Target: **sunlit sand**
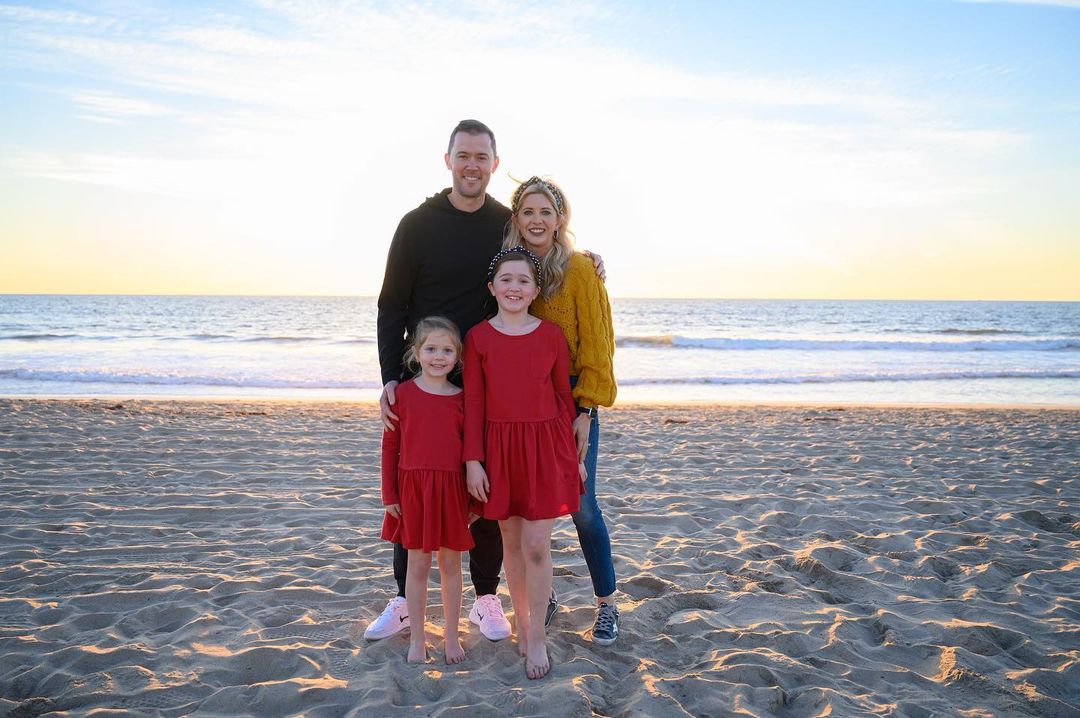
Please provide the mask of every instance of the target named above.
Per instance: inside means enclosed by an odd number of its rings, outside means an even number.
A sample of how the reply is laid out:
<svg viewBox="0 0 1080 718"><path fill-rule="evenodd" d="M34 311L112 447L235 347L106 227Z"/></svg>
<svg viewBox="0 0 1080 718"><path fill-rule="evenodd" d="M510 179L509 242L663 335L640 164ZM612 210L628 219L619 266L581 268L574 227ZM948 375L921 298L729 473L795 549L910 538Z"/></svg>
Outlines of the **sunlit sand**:
<svg viewBox="0 0 1080 718"><path fill-rule="evenodd" d="M528 681L512 642L488 642L462 617L465 663L445 667L437 650L427 665L406 664L407 634L370 644L359 637L365 623L379 613L391 589L389 545L379 540L379 428L371 405L336 404L0 400L0 711L21 715L114 709L131 714L379 715L465 711L470 715L609 715L615 716L768 715L1080 715L1080 561L1080 411L1070 410L700 406L625 408L604 414L599 493L613 537L623 634L611 648L590 643L592 586L569 519L557 523L554 539L555 584L564 603L549 632L553 672L540 682ZM429 608L430 643L442 633L437 591Z"/></svg>

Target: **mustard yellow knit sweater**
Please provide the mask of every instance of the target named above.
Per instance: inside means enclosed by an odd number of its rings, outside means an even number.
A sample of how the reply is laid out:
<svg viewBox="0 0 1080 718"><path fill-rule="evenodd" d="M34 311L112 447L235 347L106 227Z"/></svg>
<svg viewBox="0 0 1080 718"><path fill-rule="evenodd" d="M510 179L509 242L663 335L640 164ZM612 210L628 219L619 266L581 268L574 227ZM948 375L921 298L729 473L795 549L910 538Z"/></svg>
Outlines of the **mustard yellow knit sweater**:
<svg viewBox="0 0 1080 718"><path fill-rule="evenodd" d="M605 287L597 276L591 258L576 252L569 262L563 284L551 299L538 298L531 304L530 311L533 315L556 324L560 327L568 343L572 375L579 377L573 392L574 401L581 407L611 406L614 402L617 389L613 370L614 339L610 306Z"/></svg>

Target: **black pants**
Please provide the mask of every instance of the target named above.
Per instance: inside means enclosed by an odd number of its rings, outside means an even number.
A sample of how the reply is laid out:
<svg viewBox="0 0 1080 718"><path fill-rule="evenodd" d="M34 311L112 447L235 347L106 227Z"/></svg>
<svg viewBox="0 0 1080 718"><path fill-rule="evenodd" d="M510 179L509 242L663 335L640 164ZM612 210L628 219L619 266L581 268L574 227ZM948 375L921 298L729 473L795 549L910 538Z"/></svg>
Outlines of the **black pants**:
<svg viewBox="0 0 1080 718"><path fill-rule="evenodd" d="M470 552L469 570L476 597L496 593L503 559L501 533L497 521L479 518L470 527L475 546ZM408 556L408 552L401 544L394 544L394 575L398 588L398 596L405 597Z"/></svg>

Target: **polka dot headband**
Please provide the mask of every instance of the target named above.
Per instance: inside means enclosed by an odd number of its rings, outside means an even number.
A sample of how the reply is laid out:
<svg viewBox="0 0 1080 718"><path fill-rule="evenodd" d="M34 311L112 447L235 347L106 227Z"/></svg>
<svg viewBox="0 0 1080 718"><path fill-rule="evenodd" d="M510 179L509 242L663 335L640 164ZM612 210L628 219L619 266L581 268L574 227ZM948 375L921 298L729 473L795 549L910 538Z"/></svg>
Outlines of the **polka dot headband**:
<svg viewBox="0 0 1080 718"><path fill-rule="evenodd" d="M515 259L527 260L532 264L537 285L541 287L540 277L542 277L542 273L540 261L533 253L523 246L517 246L499 251L493 258L489 264L487 276L487 281L493 281L496 267L499 261L509 255L518 254L522 256L513 258Z"/></svg>
<svg viewBox="0 0 1080 718"><path fill-rule="evenodd" d="M554 200L556 208L559 214L563 214L564 200L560 189L554 183L536 176L532 176L520 184L514 192L511 198L511 209L513 213L517 213L519 202L524 191L530 187L538 185L544 189L551 195Z"/></svg>

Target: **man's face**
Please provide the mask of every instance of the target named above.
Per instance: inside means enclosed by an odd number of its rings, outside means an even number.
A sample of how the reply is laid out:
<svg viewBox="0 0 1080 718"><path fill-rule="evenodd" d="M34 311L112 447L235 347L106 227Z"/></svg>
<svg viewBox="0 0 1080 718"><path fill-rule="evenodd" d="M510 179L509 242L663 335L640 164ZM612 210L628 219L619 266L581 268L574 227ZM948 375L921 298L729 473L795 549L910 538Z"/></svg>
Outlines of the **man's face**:
<svg viewBox="0 0 1080 718"><path fill-rule="evenodd" d="M466 198L476 198L484 195L492 174L498 166L498 158L494 153L490 137L485 133L474 135L459 131L455 136L451 150L445 157L446 166L452 173L454 191L459 195Z"/></svg>

